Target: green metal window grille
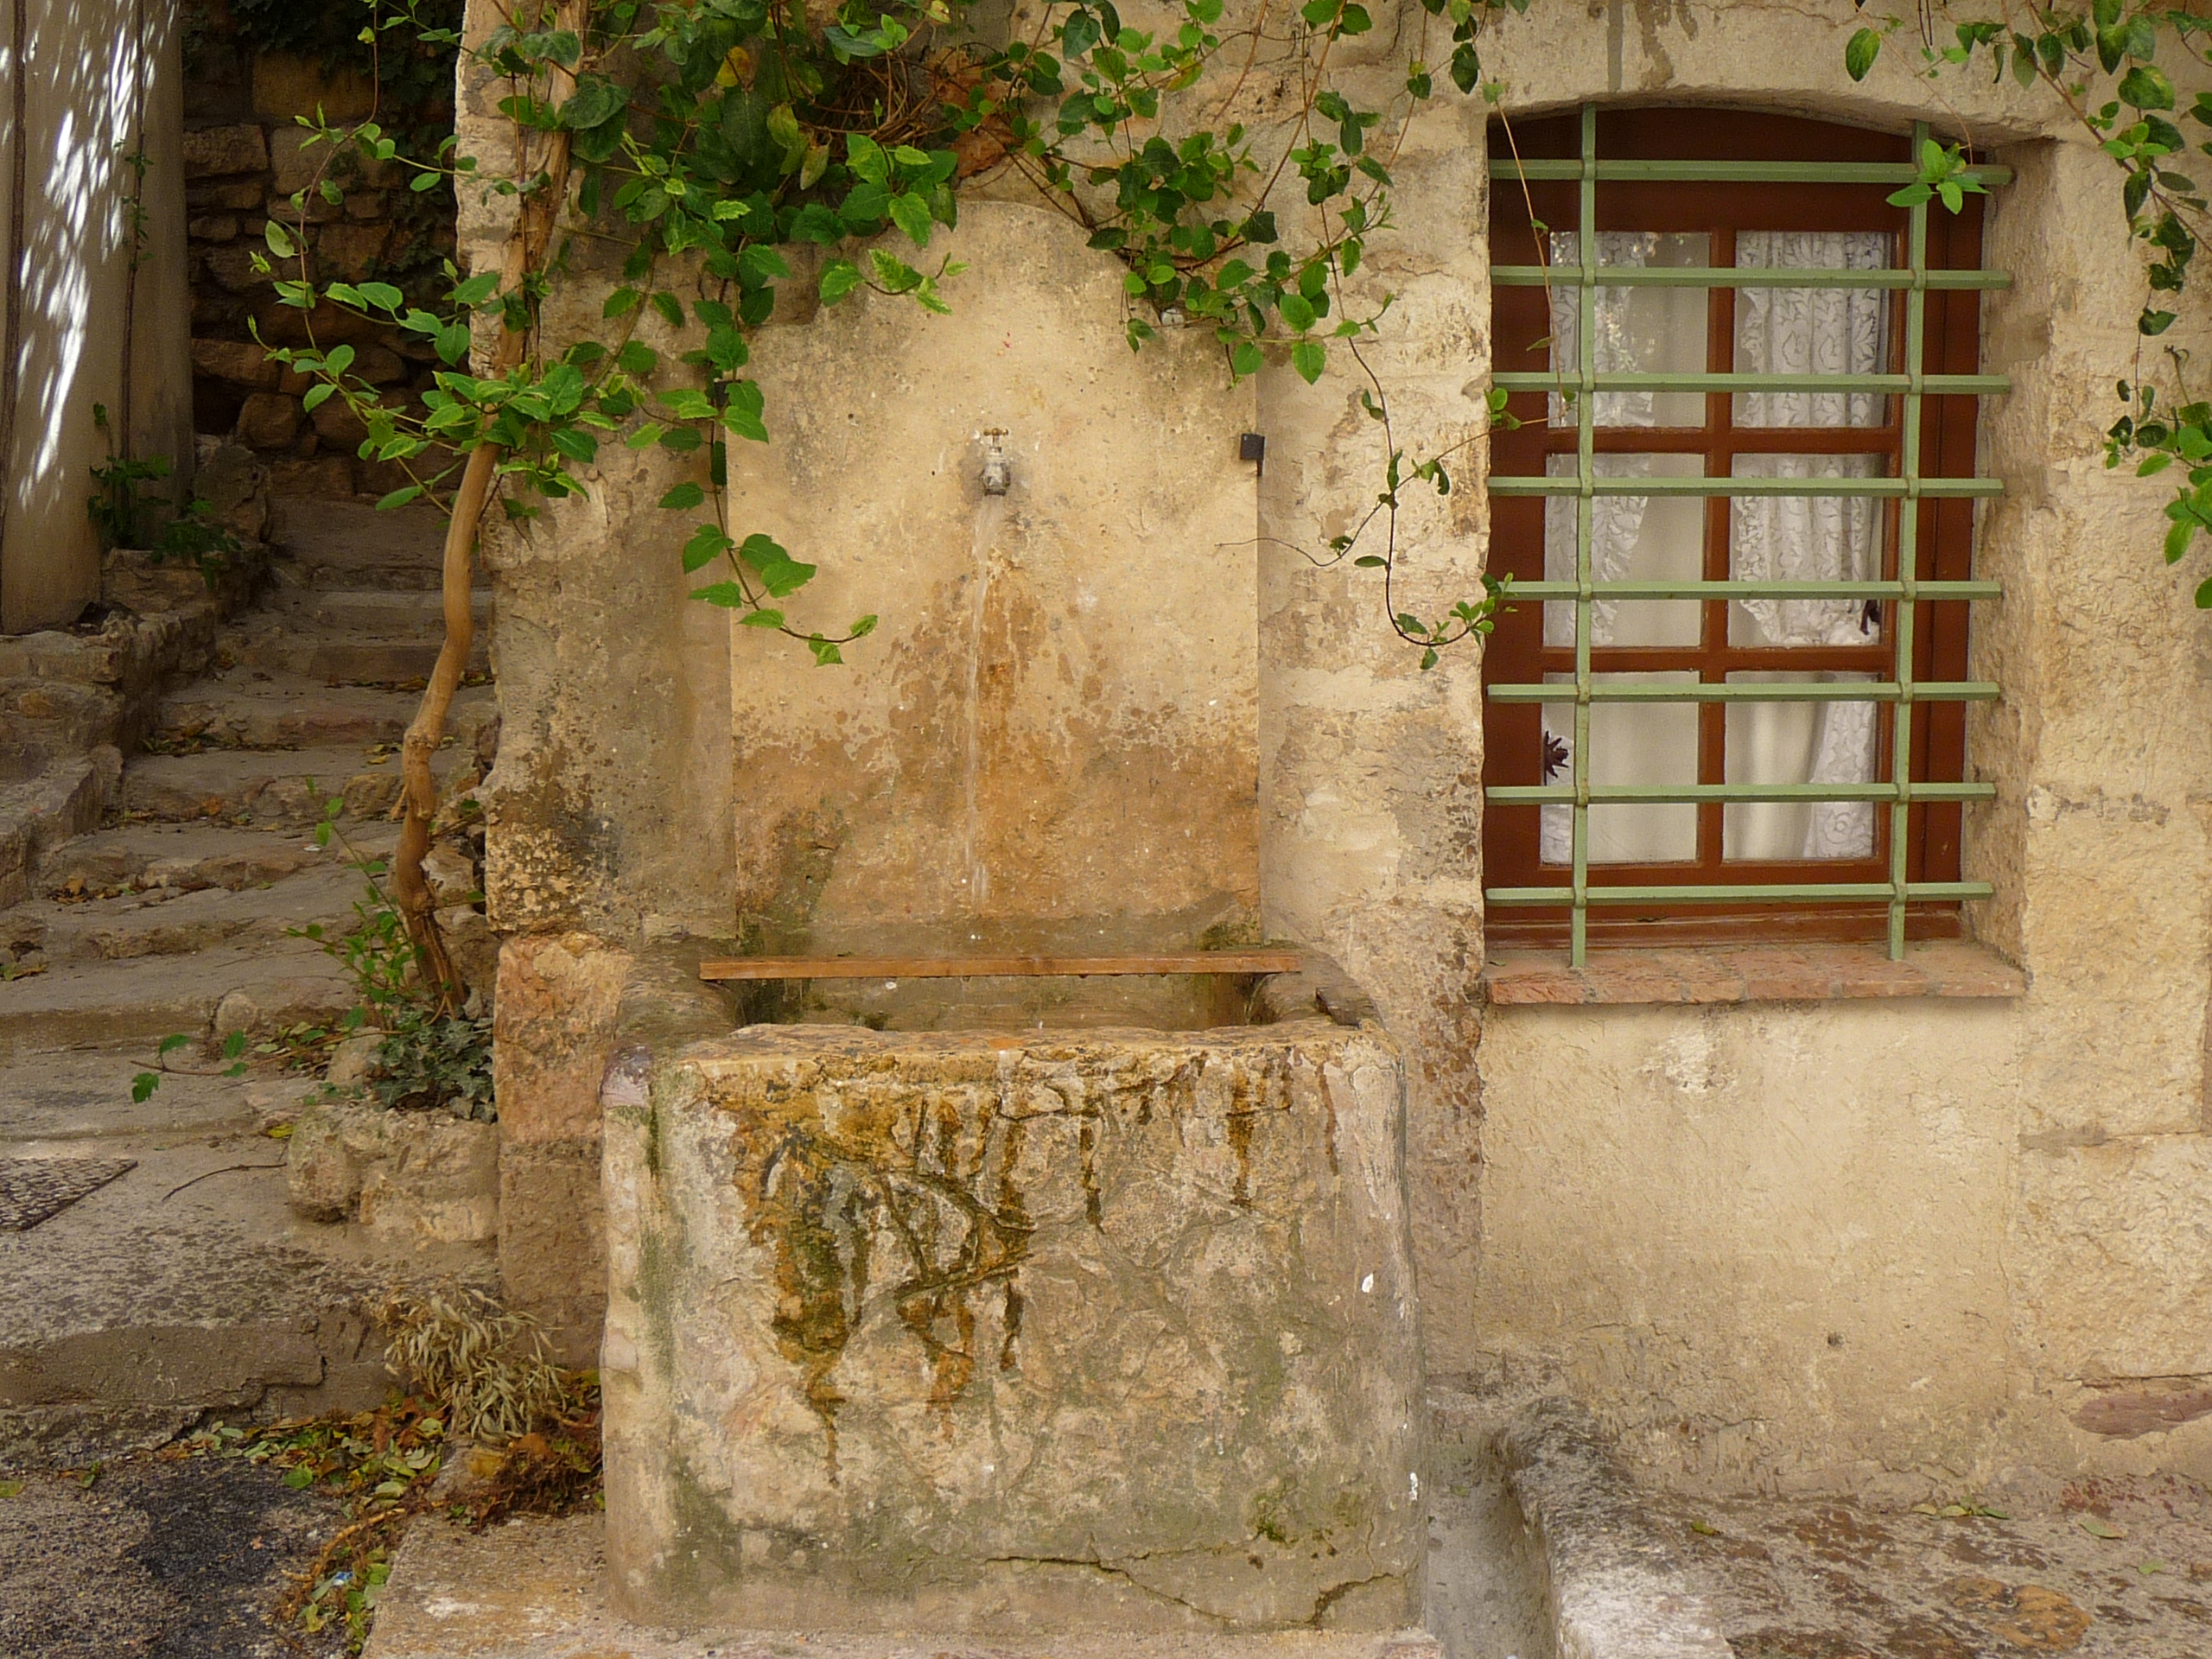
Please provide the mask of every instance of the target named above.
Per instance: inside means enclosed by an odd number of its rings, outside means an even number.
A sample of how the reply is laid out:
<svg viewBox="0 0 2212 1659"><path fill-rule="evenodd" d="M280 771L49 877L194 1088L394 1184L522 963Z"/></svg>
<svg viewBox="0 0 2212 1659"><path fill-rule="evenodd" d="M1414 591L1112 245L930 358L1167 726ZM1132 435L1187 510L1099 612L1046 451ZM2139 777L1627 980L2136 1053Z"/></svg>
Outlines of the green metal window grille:
<svg viewBox="0 0 2212 1659"><path fill-rule="evenodd" d="M1994 581L1916 581L1919 499L1998 495L1999 480L1921 476L1922 397L1928 394L1986 394L2010 389L2002 375L1925 373L1925 296L1929 289L2009 287L2007 273L1929 268L1927 201L1908 208L1904 265L1891 270L1605 266L1599 271L1596 187L1603 181L1909 185L1920 176L1912 162L1599 159L1597 105L1580 109L1580 159L1491 160L1492 181L1576 181L1579 184L1576 265L1493 265L1495 284L1575 289L1579 319L1573 372L1497 372L1493 384L1508 391L1570 391L1578 429L1573 475L1491 476L1488 486L1496 494L1574 497L1575 580L1515 582L1514 600L1573 601L1574 683L1491 683L1493 701L1574 704L1571 780L1557 784L1487 786L1484 798L1495 804L1564 804L1572 808L1569 886L1487 887L1491 906L1569 907L1571 963L1585 963L1592 905L1886 902L1888 955L1904 957L1907 909L1914 901L1986 899L1993 891L1985 881L1908 880L1908 816L1913 803L1991 799L1990 784L1913 781L1908 773L1916 703L1996 700L2000 688L1993 682L1914 680L1915 601L1999 598ZM1904 290L1903 373L1597 373L1596 289L1629 286L1891 289ZM1593 582L1592 500L1614 495L1897 497L1896 580L1853 582ZM1900 474L1891 477L1600 476L1595 472L1595 393L1628 392L1880 392L1902 398ZM1882 683L1597 683L1592 673L1593 601L1724 599L1893 601L1893 679ZM1871 782L1594 786L1588 777L1591 707L1598 702L1853 701L1893 706L1889 780ZM1588 811L1593 803L1808 802L1845 799L1890 804L1888 881L1596 885L1590 879ZM2010 169L1979 165L1970 174L1986 187L2010 182ZM1919 156L1929 128L1915 124L1910 154Z"/></svg>

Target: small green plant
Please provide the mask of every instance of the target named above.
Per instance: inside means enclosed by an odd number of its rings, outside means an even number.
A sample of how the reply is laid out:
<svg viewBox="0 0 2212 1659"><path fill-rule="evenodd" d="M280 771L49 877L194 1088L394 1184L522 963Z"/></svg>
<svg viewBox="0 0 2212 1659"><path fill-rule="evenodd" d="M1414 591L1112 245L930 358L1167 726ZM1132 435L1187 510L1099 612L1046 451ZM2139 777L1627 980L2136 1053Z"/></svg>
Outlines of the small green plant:
<svg viewBox="0 0 2212 1659"><path fill-rule="evenodd" d="M221 1058L232 1063L219 1074L227 1078L245 1076L248 1067L245 1056L248 1039L245 1031L232 1032L223 1040L219 1049ZM137 1073L132 1082L131 1097L134 1103L144 1103L159 1088L162 1079L162 1071L157 1070ZM188 1046L194 1039L184 1033L173 1033L162 1039L157 1046L157 1063L179 1048Z"/></svg>
<svg viewBox="0 0 2212 1659"><path fill-rule="evenodd" d="M351 1021L355 1028L368 1021L385 1034L375 1055L378 1071L371 1090L381 1104L394 1110L446 1110L457 1117L480 1122L496 1121L491 1070L491 1021L458 1010L424 972L422 953L385 886L385 861L356 855L338 826L343 798L328 798L314 831L319 846L339 842L365 879L367 891L354 903L355 925L334 936L318 923L289 931L315 943L353 979L360 1002Z"/></svg>
<svg viewBox="0 0 2212 1659"><path fill-rule="evenodd" d="M238 537L211 520L212 504L195 495L181 506L147 487L171 476L175 468L168 456L134 457L119 452L106 406L94 404L94 421L109 442L110 460L91 468L96 489L86 503L88 513L99 531L103 550L123 547L143 550L159 560L173 557L195 560L211 585L228 558L240 550Z"/></svg>

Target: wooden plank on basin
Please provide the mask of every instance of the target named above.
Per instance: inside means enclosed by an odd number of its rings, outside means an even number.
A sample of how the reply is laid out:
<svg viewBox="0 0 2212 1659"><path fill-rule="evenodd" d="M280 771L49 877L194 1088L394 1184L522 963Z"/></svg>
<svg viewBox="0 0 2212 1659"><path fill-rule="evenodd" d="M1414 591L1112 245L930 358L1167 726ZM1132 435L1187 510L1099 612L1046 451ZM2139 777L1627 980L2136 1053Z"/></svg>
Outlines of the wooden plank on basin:
<svg viewBox="0 0 2212 1659"><path fill-rule="evenodd" d="M1259 975L1299 972L1303 966L1300 952L1286 950L1249 950L1093 957L1006 956L860 957L760 957L707 959L700 966L702 980L963 978L985 976L1086 976L1196 974Z"/></svg>

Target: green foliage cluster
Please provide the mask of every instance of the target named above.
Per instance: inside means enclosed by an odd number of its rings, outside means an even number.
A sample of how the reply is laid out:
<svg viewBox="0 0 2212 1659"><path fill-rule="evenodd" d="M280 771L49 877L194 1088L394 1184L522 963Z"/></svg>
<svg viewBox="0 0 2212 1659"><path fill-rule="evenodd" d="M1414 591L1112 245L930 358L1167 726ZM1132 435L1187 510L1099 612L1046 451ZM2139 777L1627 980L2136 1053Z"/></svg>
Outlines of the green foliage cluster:
<svg viewBox="0 0 2212 1659"><path fill-rule="evenodd" d="M661 504L691 518L681 545L696 598L802 642L826 665L875 625L867 615L829 632L791 615L817 567L732 518L728 443L768 441L770 412L748 369L752 335L775 311L780 289L802 279L830 306L865 289L942 312L957 265L930 256L938 232L957 224L962 180L980 168L1011 168L1122 264L1131 347L1172 325L1208 329L1233 378L1255 372L1274 352L1311 382L1341 353L1382 432L1382 480L1370 512L1313 559L1380 570L1390 625L1433 664L1441 649L1485 632L1503 595L1495 583L1431 618L1400 607L1398 520L1409 487L1447 494L1457 450L1414 455L1397 443L1385 390L1363 358L1389 300L1362 308L1346 285L1391 221L1392 168L1410 120L1448 91L1501 100L1480 56L1484 27L1529 0L1421 0L1408 27L1402 79L1382 108L1356 100L1331 57L1376 24L1358 0L1309 0L1287 18L1225 29L1222 0L1179 0L1153 29L1134 27L1109 0L1047 0L1027 37L993 45L973 38L951 0L847 0L834 11L764 0L518 0L474 52L499 83L522 164L478 184L526 207L569 175L543 159L563 146L576 186L552 251L518 280L451 271L444 305L416 304L390 283L317 283L304 260L276 291L302 311L333 302L422 336L443 360L420 418L383 407L342 345L275 353L353 406L369 430L362 454L403 466L411 479L386 505L448 495L461 455L496 444L499 502L518 520L575 494L607 442L696 456L697 471ZM1981 61L2063 99L2113 159L2153 298L2183 290L2206 206L2175 164L2185 150L2161 51L2207 61L2212 24L2140 0L2094 0L2088 10L2018 7L1956 23L1955 45L1923 35L1921 71L1932 76ZM2175 560L2212 524L2212 404L2177 391L2187 366L2177 358L2128 376L2107 461L2152 474L2180 461L2190 480L2170 507ZM1222 73L1266 48L1294 92L1288 145L1274 154L1241 123L1210 120L1188 94L1204 81L1216 118L1236 99L1213 96ZM540 308L577 238L618 249L622 276L588 338L550 338ZM419 159L373 122L347 130L311 120L311 142L413 167L424 188L478 172L448 144ZM1958 146L1929 143L1899 201L1934 200L1955 213L1978 187ZM470 346L484 326L527 336L531 349L496 374L474 373ZM1892 18L1853 36L1842 67L1863 79L1902 25ZM409 1L372 0L364 40L425 26ZM2171 307L2154 302L2141 315L2146 341L2171 326ZM284 229L271 224L270 255L300 257ZM2212 125L2212 98L2188 117Z"/></svg>
<svg viewBox="0 0 2212 1659"><path fill-rule="evenodd" d="M474 50L505 86L499 103L527 155L564 142L578 177L569 233L622 247L621 276L594 337L561 341L533 333L531 353L498 376L470 372L477 323L532 331L563 253L510 285L495 271L454 278L443 309L412 304L390 284L317 284L305 264L276 283L281 299L304 310L331 301L421 335L444 360L419 420L380 405L342 346L276 353L322 382L310 396L346 397L369 429L362 454L406 467L414 481L386 498L391 505L450 491L459 455L496 443L503 509L518 519L582 490L582 474L609 442L698 456L699 474L667 493L664 508L699 516L681 540L696 598L801 641L826 665L875 625L864 615L835 633L795 623L788 610L817 568L730 516L728 443L769 438L761 387L747 374L751 339L801 267L821 303L836 305L865 289L942 313L957 264L929 257L938 230L956 225L960 181L980 164L1010 165L1122 263L1132 347L1173 324L1209 328L1234 377L1255 372L1273 349L1311 382L1342 349L1368 378L1370 404L1388 428L1383 388L1358 355L1389 302L1354 315L1344 287L1390 218L1391 163L1414 109L1440 94L1432 67L1416 56L1389 108L1360 107L1327 69L1336 44L1373 29L1372 16L1352 0L1310 0L1286 26L1221 32L1222 0L1182 0L1171 29L1133 28L1108 0L1051 4L1032 38L993 48L963 36L945 0L809 12L779 0L601 0L575 29L546 0L525 0ZM1296 143L1270 161L1241 124L1191 126L1173 101L1231 52L1254 56L1263 42L1294 54L1302 114ZM1388 588L1399 561L1395 522L1408 485L1449 493L1448 454L1414 457L1393 447L1370 522L1382 532L1360 564L1382 569L1392 625L1434 663L1438 650L1483 631L1497 600L1494 587L1432 619L1402 610ZM1527 0L1422 0L1454 86L1465 94L1481 84L1474 39L1486 16ZM312 142L467 180L476 162L447 151L427 162L397 156L389 133L309 121ZM522 200L550 186L541 162L483 184ZM700 343L670 357L639 327L647 317ZM290 236L275 226L270 255L300 257ZM1345 559L1356 537L1340 537L1317 563ZM402 14L378 12L365 35L398 26Z"/></svg>
<svg viewBox="0 0 2212 1659"><path fill-rule="evenodd" d="M2186 353L2145 345L2171 330L2202 238L2212 230L2212 204L2190 172L2212 149L2202 130L2194 140L2183 130L2212 128L2212 93L2199 92L2182 111L2169 66L2212 66L2212 16L2155 0L2094 0L2088 7L2016 5L2008 1L1994 16L1980 6L1943 7L1953 37L1944 41L1924 22L1919 49L1922 73L1930 76L1983 63L1993 78L2050 92L2118 166L2129 239L2139 246L2145 299L2139 316L2136 360L2115 387L2123 411L2107 433L2106 465L2153 477L2179 465L2185 479L2166 507L2165 562L2177 564L2212 525L2212 401L2192 385ZM1892 17L1856 31L1847 46L1847 69L1853 79L1864 79L1903 23ZM2212 610L2212 576L2195 589L2196 605ZM1955 179L1931 179L1954 212Z"/></svg>
<svg viewBox="0 0 2212 1659"><path fill-rule="evenodd" d="M91 468L95 491L86 500L86 511L97 530L103 551L120 547L146 551L158 562L168 557L188 558L199 564L211 585L227 558L240 550L234 535L211 520L212 503L194 495L180 506L154 487L174 473L168 456L135 457L115 451L114 435L106 407L94 404L94 422L110 442L110 459Z"/></svg>
<svg viewBox="0 0 2212 1659"><path fill-rule="evenodd" d="M335 935L317 923L287 931L315 943L353 981L359 1001L342 1023L350 1031L369 1024L385 1035L377 1050L371 1092L382 1105L394 1110L442 1110L465 1120L489 1122L497 1121L492 1077L492 1020L448 1007L423 970L423 955L385 887L382 861L356 856L355 867L365 878L365 891L354 903L355 923ZM321 846L340 838L337 827L342 797L328 799L314 833Z"/></svg>

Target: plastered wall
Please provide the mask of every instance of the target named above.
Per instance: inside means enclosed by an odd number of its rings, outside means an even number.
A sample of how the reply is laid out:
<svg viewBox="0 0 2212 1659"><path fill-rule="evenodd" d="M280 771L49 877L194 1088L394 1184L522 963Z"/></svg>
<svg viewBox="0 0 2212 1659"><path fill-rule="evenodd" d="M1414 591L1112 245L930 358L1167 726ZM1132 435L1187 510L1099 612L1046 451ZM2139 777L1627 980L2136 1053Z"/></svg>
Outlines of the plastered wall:
<svg viewBox="0 0 2212 1659"><path fill-rule="evenodd" d="M89 469L108 457L108 443L94 424L94 404L103 404L138 455L166 455L186 474L192 465L188 308L183 248L181 40L177 7L167 0L29 0L0 24L0 253L19 275L11 304L15 340L0 339L0 351L16 354L12 407L0 419L0 632L20 632L69 622L99 590L99 548L84 505L93 487ZM141 149L149 157L141 201L145 251L133 276L129 155Z"/></svg>
<svg viewBox="0 0 2212 1659"><path fill-rule="evenodd" d="M2139 340L2111 163L2010 91L1949 77L1939 104L1888 54L1862 89L1836 71L1853 10L1744 5L1598 9L1509 29L1496 54L1521 106L1616 95L1751 105L1897 128L1916 116L1973 136L2018 175L1991 204L1985 260L2016 281L1986 301L1984 368L2012 377L2012 394L1986 402L1982 466L2007 486L1982 518L1976 570L2005 583L2003 602L1977 608L1972 673L2005 684L2004 701L1974 712L1969 774L1997 785L1997 800L1969 810L1967 871L1999 889L1969 919L1980 938L2026 970L2028 993L2014 1001L1489 1010L1478 1059L1483 1107L1479 1294L1458 1320L1431 1305L1432 1363L1575 1392L1600 1407L1648 1466L1700 1485L1930 1490L1994 1479L2010 1467L2212 1470L2212 1423L2116 1436L2212 1372L2204 1033L2212 966L2212 630L2159 558L2162 492L2104 468L2101 437Z"/></svg>
<svg viewBox="0 0 2212 1659"><path fill-rule="evenodd" d="M2099 435L2137 336L2110 165L2018 90L1961 76L1931 90L1895 50L1857 87L1841 72L1851 4L1573 5L1541 0L1484 48L1512 112L1555 111L1592 96L1765 108L1901 130L1916 118L1970 134L2018 174L1990 209L1986 260L2017 276L1985 308L1985 364L2015 381L1986 414L1984 465L2007 486L1983 520L1978 567L2008 589L1977 621L1973 675L2004 682L2005 700L1974 715L1970 766L1999 795L1969 818L1967 869L1999 887L1971 925L2028 977L2019 1000L1559 1009L1482 1007L1479 662L1463 651L1426 674L1388 626L1373 575L1313 563L1372 501L1390 442L1417 456L1456 447L1479 430L1489 357L1484 108L1448 99L1422 116L1395 157L1395 219L1351 286L1353 304L1392 302L1361 368L1340 350L1315 386L1274 364L1248 392L1268 458L1256 487L1258 871L1263 931L1329 950L1373 993L1407 1061L1409 1194L1431 1376L1568 1390L1596 1405L1647 1469L1707 1486L1958 1488L2027 1461L2054 1468L2212 1467L2212 1418L2129 1439L2091 1431L2120 1407L2212 1382L2212 1198L2202 1129L2212 946L2212 632L2158 557L2160 492L2103 469ZM734 930L745 859L730 802L733 653L723 619L684 600L674 525L651 505L676 478L668 462L609 448L594 493L488 544L499 588L504 743L492 793L491 913L510 934L582 925L620 942ZM1455 493L1411 500L1399 526L1401 607L1435 614L1477 590L1487 529L1480 444L1454 454ZM1332 59L1371 105L1385 102L1421 37L1411 5ZM1288 80L1262 60L1220 105L1277 143ZM611 276L583 250L560 315L594 318ZM955 329L1008 292L979 270L948 286ZM501 230L496 205L462 200L464 245L484 257ZM823 359L824 399L871 388L874 365ZM479 155L496 156L499 128L480 94L462 105ZM1379 383L1394 411L1387 439L1357 401ZM883 670L863 643L846 671L858 683ZM1157 436L1130 416L1132 454Z"/></svg>

